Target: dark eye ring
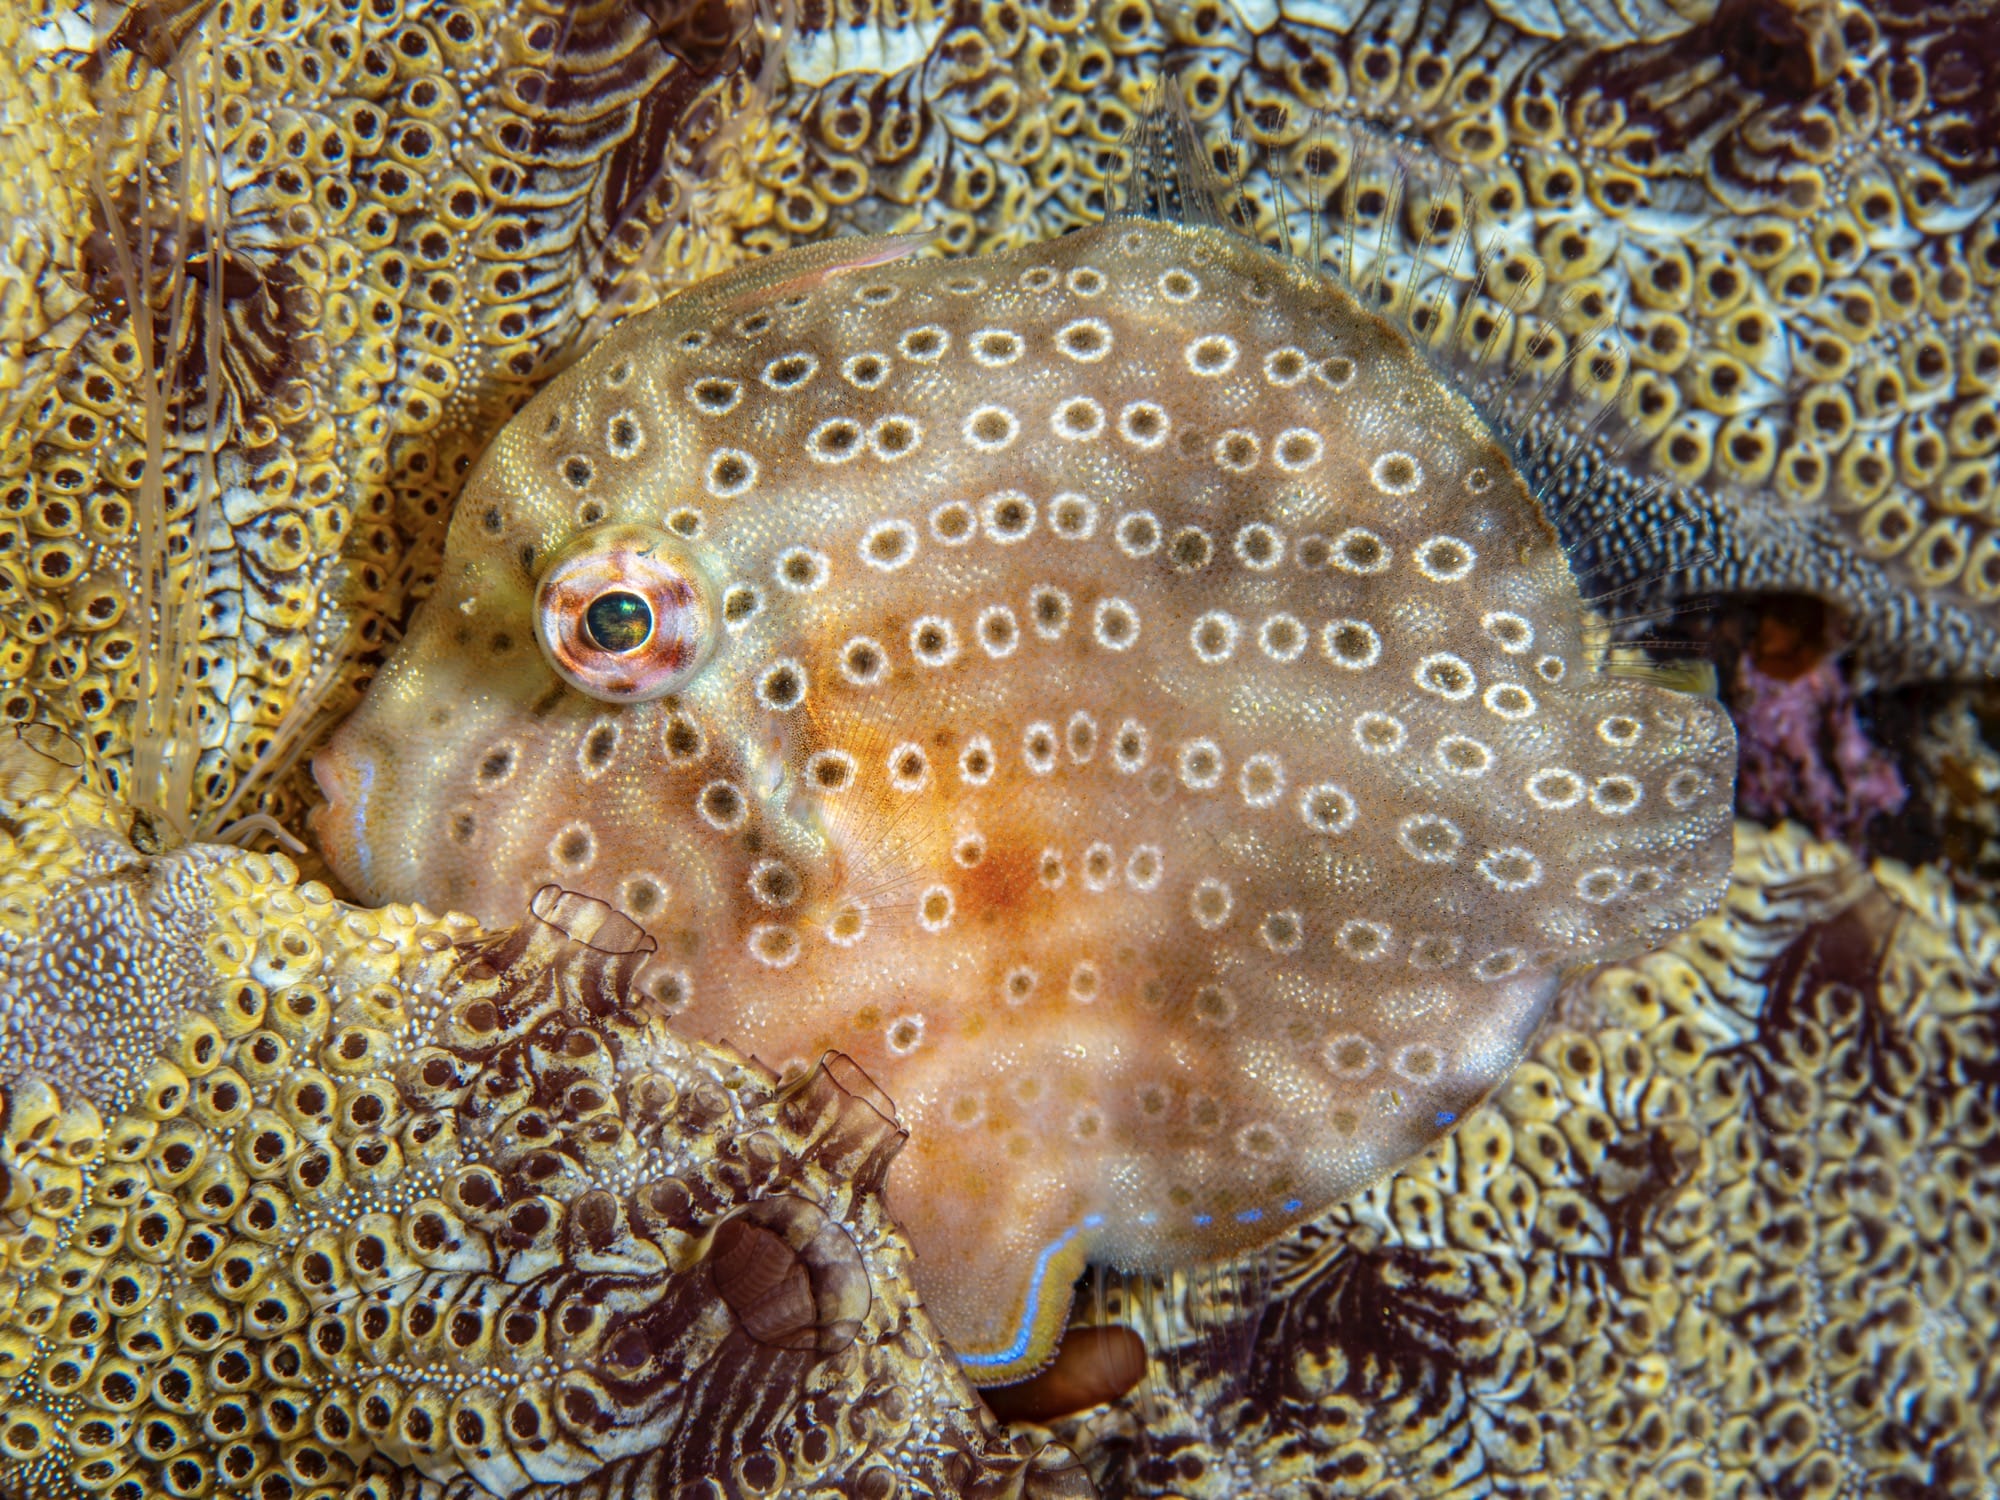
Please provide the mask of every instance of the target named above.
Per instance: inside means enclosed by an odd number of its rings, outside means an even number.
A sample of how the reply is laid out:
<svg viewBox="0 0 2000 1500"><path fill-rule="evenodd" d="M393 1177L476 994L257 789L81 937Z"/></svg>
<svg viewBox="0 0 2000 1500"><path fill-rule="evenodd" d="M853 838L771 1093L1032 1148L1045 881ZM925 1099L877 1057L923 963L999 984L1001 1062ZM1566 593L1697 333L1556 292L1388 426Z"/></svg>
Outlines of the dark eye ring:
<svg viewBox="0 0 2000 1500"><path fill-rule="evenodd" d="M536 636L551 667L565 682L591 697L610 702L641 702L656 699L685 686L699 671L718 640L714 592L680 541L661 529L631 524L611 524L587 529L553 555L537 585L535 609Z"/></svg>

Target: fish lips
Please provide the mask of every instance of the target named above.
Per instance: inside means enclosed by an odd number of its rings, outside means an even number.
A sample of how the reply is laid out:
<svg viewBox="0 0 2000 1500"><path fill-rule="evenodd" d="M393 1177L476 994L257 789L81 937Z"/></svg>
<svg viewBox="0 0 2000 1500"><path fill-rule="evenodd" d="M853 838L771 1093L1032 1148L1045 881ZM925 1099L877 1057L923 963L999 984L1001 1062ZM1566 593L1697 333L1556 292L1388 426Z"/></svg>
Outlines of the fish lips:
<svg viewBox="0 0 2000 1500"><path fill-rule="evenodd" d="M380 768L375 755L352 734L343 733L312 757L312 777L325 800L307 812L307 825L328 866L352 894L372 904L385 899L374 883L375 857L368 824L371 799L375 791Z"/></svg>

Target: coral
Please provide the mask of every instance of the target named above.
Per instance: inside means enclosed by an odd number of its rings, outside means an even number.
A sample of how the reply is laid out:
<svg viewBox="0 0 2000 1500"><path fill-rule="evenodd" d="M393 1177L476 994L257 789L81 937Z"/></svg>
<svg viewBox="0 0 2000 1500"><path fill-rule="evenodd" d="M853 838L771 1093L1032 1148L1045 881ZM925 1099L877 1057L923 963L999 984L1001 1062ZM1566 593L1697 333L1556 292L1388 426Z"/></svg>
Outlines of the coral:
<svg viewBox="0 0 2000 1500"><path fill-rule="evenodd" d="M1938 702L1919 702L1908 726L1912 762L1918 774L1917 799L1904 831L1917 847L1932 848L1963 891L1990 901L2000 898L2000 693L1992 685L1949 692Z"/></svg>
<svg viewBox="0 0 2000 1500"><path fill-rule="evenodd" d="M909 1254L881 1204L881 1175L904 1137L864 1074L837 1056L788 1087L738 1055L685 1040L639 1008L629 981L652 944L608 907L551 888L511 935L410 907L346 908L277 857L201 845L147 857L125 839L133 811L87 783L80 767L9 736L0 746L0 1034L9 1058L0 1122L0 1494L23 1495L343 1497L699 1495L884 1496L900 1486L997 1500L1087 1493L1067 1453L998 1437L908 1289Z"/></svg>
<svg viewBox="0 0 2000 1500"><path fill-rule="evenodd" d="M1881 861L1870 870L1789 826L1767 833L1743 824L1727 909L1654 955L1582 981L1510 1084L1427 1157L1286 1243L1240 1336L1251 1345L1240 1360L1214 1359L1188 1329L1231 1314L1193 1281L1167 1295L1111 1297L1107 1313L1144 1329L1156 1377L1123 1407L1058 1426L1090 1459L1108 1496L1229 1496L1254 1483L1273 1500L1356 1494L1983 1496L2000 1480L2000 1295L1994 1229L2000 1217L2000 922L1990 908L1959 904L1941 877Z"/></svg>
<svg viewBox="0 0 2000 1500"><path fill-rule="evenodd" d="M1744 814L1770 824L1792 816L1809 824L1821 838L1859 839L1873 818L1900 811L1909 792L1895 765L1868 740L1849 689L1834 661L1824 658L1802 673L1786 679L1766 672L1752 653L1739 661L1732 707L1740 738L1738 802Z"/></svg>
<svg viewBox="0 0 2000 1500"><path fill-rule="evenodd" d="M618 4L310 5L224 0L220 4L129 8L101 32L62 6L10 8L4 78L9 305L0 312L0 367L9 391L0 438L0 718L72 725L119 784L174 834L212 833L261 808L282 820L297 809L284 781L313 737L348 706L375 650L429 585L452 496L483 440L576 344L590 342L613 313L753 250L797 157L796 139L766 111L775 69L756 30L718 40L698 8L665 33L640 9Z"/></svg>
<svg viewBox="0 0 2000 1500"><path fill-rule="evenodd" d="M17 8L0 17L0 157L10 169L0 181L0 210L8 227L7 243L0 250L0 422L0 432L12 431L37 391L55 375L61 349L78 337L89 312L80 286L90 208L86 187L93 116L81 79L70 73L36 66L38 55L75 28L60 21L38 31ZM9 573L0 585L0 602L12 604L19 581Z"/></svg>
<svg viewBox="0 0 2000 1500"><path fill-rule="evenodd" d="M1718 702L1601 670L1557 533L1489 427L1393 327L1345 291L1222 228L1123 218L1040 245L959 261L904 261L899 242L844 242L773 257L630 321L552 383L497 437L462 496L435 593L363 702L314 763L330 802L312 821L333 870L366 899L445 902L496 923L552 879L633 911L679 956L675 1024L797 1070L829 1046L851 1054L900 1104L913 1135L889 1182L928 1309L982 1380L1028 1375L1048 1358L1081 1262L1152 1268L1237 1254L1313 1217L1423 1147L1502 1080L1568 964L1646 950L1715 908L1727 877L1735 740ZM1199 209L1199 186L1168 172L1132 191Z"/></svg>
<svg viewBox="0 0 2000 1500"><path fill-rule="evenodd" d="M1876 678L1978 674L2000 669L2000 222L1977 83L1987 21L1963 11L1752 0L1619 14L1645 36L1600 19L1550 38L1598 7L1445 5L1371 8L1124 2L1092 7L989 6L960 26L924 28L871 5L813 12L792 55L809 60L783 107L799 124L810 167L796 190L823 200L829 223L871 232L927 227L951 248L1040 240L1098 216L1145 81L1169 69L1251 199L1257 232L1367 261L1385 250L1398 294L1418 305L1474 304L1482 358L1551 324L1545 363L1579 393L1620 380L1619 410L1574 468L1611 499L1590 522L1596 576L1628 606L1716 590L1810 592L1841 605ZM1610 338L1624 351L1609 361L1576 357Z"/></svg>

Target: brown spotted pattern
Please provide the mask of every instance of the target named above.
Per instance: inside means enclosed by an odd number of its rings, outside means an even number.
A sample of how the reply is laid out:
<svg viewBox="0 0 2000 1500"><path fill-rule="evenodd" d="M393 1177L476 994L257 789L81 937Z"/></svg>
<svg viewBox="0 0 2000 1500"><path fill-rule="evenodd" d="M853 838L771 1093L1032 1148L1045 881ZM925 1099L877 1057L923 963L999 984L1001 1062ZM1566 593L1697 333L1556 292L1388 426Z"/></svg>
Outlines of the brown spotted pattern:
<svg viewBox="0 0 2000 1500"><path fill-rule="evenodd" d="M967 262L901 263L896 242L817 248L720 282L625 327L552 385L498 440L459 506L439 588L395 660L317 764L329 801L314 823L334 869L369 899L423 899L499 918L549 879L612 901L662 937L653 983L684 1024L798 1074L830 1047L853 1054L902 1107L915 1135L892 1180L928 1300L973 1367L1014 1374L1042 1358L1082 1257L1154 1267L1241 1250L1318 1211L1433 1139L1501 1078L1564 965L1648 946L1712 907L1725 875L1734 736L1715 703L1595 671L1568 562L1505 448L1404 337L1325 278L1217 230L1124 219L1027 250ZM706 663L689 678L663 661L652 701L565 686L536 645L537 575L559 565L570 582L601 531L605 598L634 588L632 527L651 528L653 564L690 577Z"/></svg>

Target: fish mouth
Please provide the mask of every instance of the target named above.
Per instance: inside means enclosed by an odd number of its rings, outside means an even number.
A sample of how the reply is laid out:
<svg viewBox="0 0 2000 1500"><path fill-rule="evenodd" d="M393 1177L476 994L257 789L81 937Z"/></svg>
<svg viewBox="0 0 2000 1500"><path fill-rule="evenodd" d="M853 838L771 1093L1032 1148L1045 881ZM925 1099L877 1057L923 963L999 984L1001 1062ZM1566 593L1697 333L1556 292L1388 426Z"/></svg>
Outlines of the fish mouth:
<svg viewBox="0 0 2000 1500"><path fill-rule="evenodd" d="M314 780L325 799L307 812L307 825L331 870L360 898L374 903L381 899L373 883L373 858L368 829L369 803L375 788L377 765L367 752L356 753L337 743L319 750L310 763Z"/></svg>

